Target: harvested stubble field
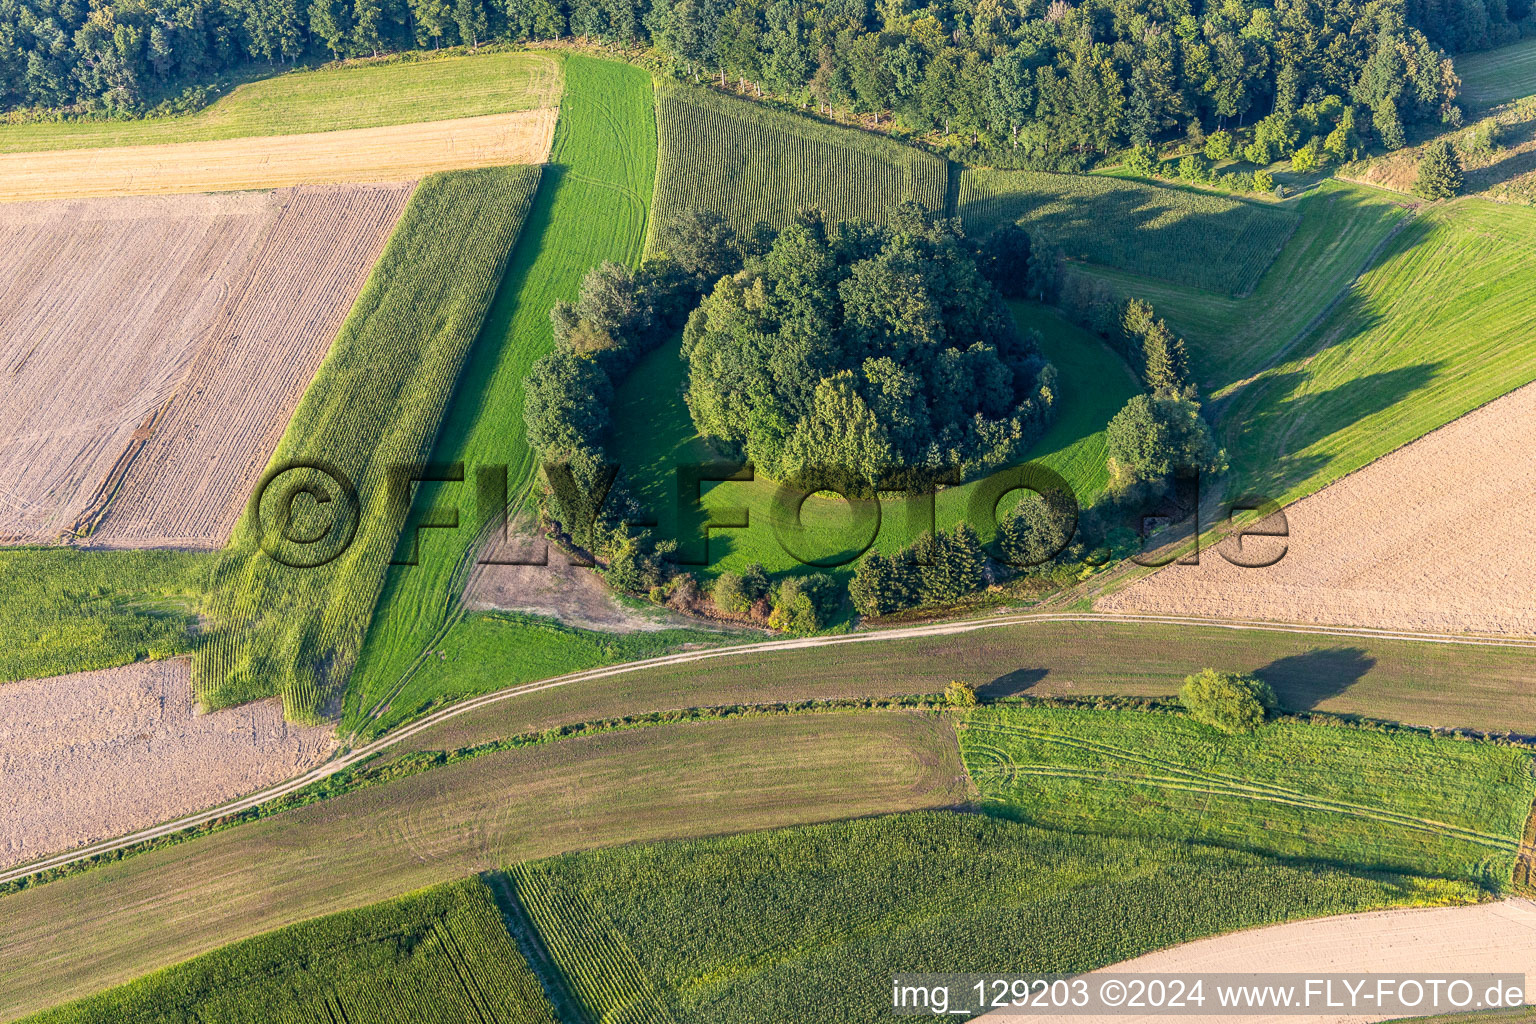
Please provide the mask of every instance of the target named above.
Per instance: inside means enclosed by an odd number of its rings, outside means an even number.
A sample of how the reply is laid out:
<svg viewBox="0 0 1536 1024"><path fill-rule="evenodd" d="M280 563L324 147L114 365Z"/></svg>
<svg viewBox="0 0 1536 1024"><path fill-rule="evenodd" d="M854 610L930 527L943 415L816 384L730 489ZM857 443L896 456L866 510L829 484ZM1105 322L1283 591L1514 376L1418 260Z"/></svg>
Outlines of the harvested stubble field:
<svg viewBox="0 0 1536 1024"><path fill-rule="evenodd" d="M0 775L5 778L6 800L0 804L0 868L10 867L99 839L123 834L224 802L300 774L324 760L335 746L330 728L302 728L285 722L278 701L257 702L214 714L197 714L192 704L189 667L185 660L138 663L110 669L0 686Z"/></svg>
<svg viewBox="0 0 1536 1024"><path fill-rule="evenodd" d="M131 983L27 1019L26 1024L221 1024L316 1024L341 1020L350 1024L463 1024L474 1021L502 1024L555 1024L557 1017L504 922L492 892L479 879L467 879L371 906L295 925L233 945Z"/></svg>
<svg viewBox="0 0 1536 1024"><path fill-rule="evenodd" d="M557 114L554 107L452 120L306 134L100 149L0 154L0 201L226 191L325 183L401 182L446 170L538 163L547 155Z"/></svg>
<svg viewBox="0 0 1536 1024"><path fill-rule="evenodd" d="M956 635L854 643L771 653L748 652L675 666L643 669L524 694L469 711L408 737L395 751L455 749L564 725L657 710L716 705L937 693L956 677L974 683L987 698L1019 695L1091 698L1100 694L1172 697L1187 675L1210 665L1259 674L1274 687L1287 710L1315 710L1437 727L1536 734L1536 654L1525 648L1443 644L1225 627L1103 621L1029 623ZM520 656L515 645L504 656Z"/></svg>
<svg viewBox="0 0 1536 1024"><path fill-rule="evenodd" d="M968 235L982 236L999 224L1016 221L1041 240L1059 246L1067 258L1139 273L1208 291L1241 296L1253 290L1301 222L1295 210L1266 203L1100 175L1071 175L1042 172L966 169L961 178L958 213Z"/></svg>
<svg viewBox="0 0 1536 1024"><path fill-rule="evenodd" d="M1103 969L1107 973L1175 974L1189 972L1357 973L1387 975L1453 975L1491 972L1536 975L1536 906L1523 899L1474 906L1383 911L1294 922L1203 939L1154 952ZM990 1024L1058 1022L1072 1024L1082 1017L995 1014L986 1018ZM1389 1019L1389 1015L1352 1013L1345 1015L1307 1017L1317 1024L1358 1024ZM1244 1014L1244 1024L1288 1024L1294 1016ZM1116 1015L1117 1024L1155 1024L1168 1018L1149 1015ZM1467 1023L1486 1020L1480 1013L1432 1020ZM1223 1021L1231 1017L1194 1014L1180 1018L1192 1022ZM1493 1019L1530 1021L1530 1009L1509 1018L1499 1016Z"/></svg>
<svg viewBox="0 0 1536 1024"><path fill-rule="evenodd" d="M658 158L656 176L656 223L663 224L682 211L701 208L719 212L741 231L760 221L781 227L806 208L817 207L832 221L859 219L881 222L892 204L910 197L932 210L945 209L949 169L944 159L879 135L826 124L700 88L665 83L657 88Z"/></svg>
<svg viewBox="0 0 1536 1024"><path fill-rule="evenodd" d="M774 827L960 803L967 793L952 729L936 716L883 712L741 719L665 726L586 737L486 755L148 853L0 898L0 1018L6 1020L89 994L262 932L515 862L619 843Z"/></svg>
<svg viewBox="0 0 1536 1024"><path fill-rule="evenodd" d="M225 542L253 483L385 242L410 192L409 185L299 188L262 193L50 202L0 206L0 320L8 326L0 345L0 408L7 410L0 436L0 540L45 542L89 532L110 512L102 539L111 544L216 547Z"/></svg>
<svg viewBox="0 0 1536 1024"><path fill-rule="evenodd" d="M1267 568L1238 568L1213 550L1203 555L1198 566L1172 564L1095 603L1100 610L1252 619L1441 632L1536 635L1536 611L1528 597L1536 588L1536 542L1524 511L1536 486L1536 464L1513 455L1536 447L1536 385L1528 385L1456 420L1285 509L1289 537L1284 558ZM1274 540L1249 541L1273 549Z"/></svg>

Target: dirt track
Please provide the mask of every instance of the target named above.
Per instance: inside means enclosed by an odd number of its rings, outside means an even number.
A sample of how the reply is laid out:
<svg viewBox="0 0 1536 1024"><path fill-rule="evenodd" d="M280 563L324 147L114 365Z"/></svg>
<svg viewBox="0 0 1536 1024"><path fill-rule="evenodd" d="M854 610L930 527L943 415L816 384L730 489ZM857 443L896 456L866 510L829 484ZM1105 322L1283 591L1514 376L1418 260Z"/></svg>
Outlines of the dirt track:
<svg viewBox="0 0 1536 1024"><path fill-rule="evenodd" d="M339 327L409 195L410 185L309 187L260 193L28 203L0 208L0 542L47 542L98 526L103 512L111 511L97 539L110 544L215 547L223 543L256 476Z"/></svg>
<svg viewBox="0 0 1536 1024"><path fill-rule="evenodd" d="M4 777L6 798L0 802L0 867L6 867L232 799L311 768L327 759L335 745L330 727L299 727L284 721L280 702L274 699L208 715L193 713L189 665L181 660L130 665L118 668L0 686L0 777Z"/></svg>
<svg viewBox="0 0 1536 1024"><path fill-rule="evenodd" d="M1239 569L1213 550L1204 552L1199 566L1171 565L1095 603L1095 610L1449 632L1536 636L1536 538L1526 513L1536 486L1536 462L1527 455L1536 448L1536 385L1528 385L1455 421L1286 509L1289 538L1287 554L1274 567ZM1275 541L1259 540L1261 552Z"/></svg>
<svg viewBox="0 0 1536 1024"><path fill-rule="evenodd" d="M0 154L0 202L27 200L228 191L323 183L401 182L442 170L541 162L548 153L556 118L556 108L539 109L443 121L307 134L98 149Z"/></svg>
<svg viewBox="0 0 1536 1024"><path fill-rule="evenodd" d="M1522 973L1527 976L1528 998L1536 995L1536 905L1524 899L1472 906L1355 914L1285 924L1212 937L1150 954L1094 972L1109 974L1202 972L1346 973L1443 975L1457 973ZM1216 1015L1178 1016L1180 1022L1240 1020L1246 1024L1277 1024L1298 1021L1350 1024L1393 1019L1397 1014L1334 1015L1225 1017ZM1082 1022L1086 1017L1035 1015L1026 1017L999 1013L986 1016L988 1022L1041 1021ZM1171 1017L1116 1015L1116 1024L1148 1024Z"/></svg>

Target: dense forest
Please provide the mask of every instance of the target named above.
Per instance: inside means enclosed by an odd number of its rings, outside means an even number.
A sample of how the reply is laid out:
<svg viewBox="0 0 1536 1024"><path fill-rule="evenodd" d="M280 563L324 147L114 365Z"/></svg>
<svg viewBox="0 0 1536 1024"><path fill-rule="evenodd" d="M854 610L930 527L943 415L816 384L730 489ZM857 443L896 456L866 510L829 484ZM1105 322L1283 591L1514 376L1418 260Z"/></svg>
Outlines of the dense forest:
<svg viewBox="0 0 1536 1024"><path fill-rule="evenodd" d="M179 98L195 104L201 87L249 63L370 55L396 50L576 36L649 47L679 74L895 121L908 132L944 132L951 140L992 150L1076 159L1190 130L1242 124L1331 95L1371 110L1374 125L1455 117L1456 74L1445 54L1497 45L1532 29L1531 0L940 0L924 7L911 0L305 0L0 0L0 102L15 117L43 108L130 115Z"/></svg>

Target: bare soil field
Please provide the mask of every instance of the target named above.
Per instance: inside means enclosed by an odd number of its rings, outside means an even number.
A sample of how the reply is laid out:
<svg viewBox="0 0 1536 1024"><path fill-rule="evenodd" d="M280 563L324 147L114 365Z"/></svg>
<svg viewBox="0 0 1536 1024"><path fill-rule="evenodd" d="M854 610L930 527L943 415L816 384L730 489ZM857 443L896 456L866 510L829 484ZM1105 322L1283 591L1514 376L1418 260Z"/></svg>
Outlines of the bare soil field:
<svg viewBox="0 0 1536 1024"><path fill-rule="evenodd" d="M431 122L314 133L142 146L0 154L0 201L227 191L326 183L401 182L444 170L542 162L549 151L557 109L546 108Z"/></svg>
<svg viewBox="0 0 1536 1024"><path fill-rule="evenodd" d="M285 721L276 698L209 715L195 713L187 661L142 662L118 668L10 684L0 689L0 774L5 780L6 799L0 802L0 867L8 867L216 805L301 773L326 759L335 745L331 727L299 727Z"/></svg>
<svg viewBox="0 0 1536 1024"><path fill-rule="evenodd" d="M1536 539L1526 513L1536 485L1536 462L1523 456L1536 444L1536 385L1527 385L1429 434L1286 509L1289 548L1277 564L1266 568L1238 568L1213 549L1201 553L1199 566L1171 565L1095 602L1096 610L1270 620L1312 624L1446 632L1516 635L1536 635L1536 607L1528 597L1536 588ZM1274 550L1275 540L1258 538L1256 551Z"/></svg>
<svg viewBox="0 0 1536 1024"><path fill-rule="evenodd" d="M1142 956L1095 972L1121 974L1264 972L1283 973L1369 973L1387 976L1515 973L1536 979L1536 903L1519 899L1469 906L1354 914L1285 924L1212 937ZM1394 1019L1398 1014L1332 1014L1306 1016L1248 1015L1237 1018L1214 1015L1180 1016L1183 1021L1243 1020L1246 1024L1276 1024L1296 1020L1350 1024ZM1055 1021L1055 1016L994 1014L986 1018L999 1024L1010 1020ZM1113 1020L1130 1024L1168 1019L1150 1015L1121 1015ZM1085 1018L1061 1017L1063 1023Z"/></svg>
<svg viewBox="0 0 1536 1024"><path fill-rule="evenodd" d="M303 390L320 363L411 192L407 185L308 187L257 193L34 203L0 206L0 514L0 542L50 542L97 531L99 541L115 546L221 546Z"/></svg>

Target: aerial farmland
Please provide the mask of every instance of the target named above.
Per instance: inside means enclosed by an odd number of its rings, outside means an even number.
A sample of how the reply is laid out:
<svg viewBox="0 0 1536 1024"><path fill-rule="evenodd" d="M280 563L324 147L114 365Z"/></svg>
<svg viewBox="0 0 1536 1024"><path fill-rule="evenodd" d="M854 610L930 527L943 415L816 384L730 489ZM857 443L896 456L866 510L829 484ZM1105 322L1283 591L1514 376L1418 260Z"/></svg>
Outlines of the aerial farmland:
<svg viewBox="0 0 1536 1024"><path fill-rule="evenodd" d="M1536 613L1527 522L1536 413L1536 14L1523 2L1199 5L1176 12L1116 4L868 6L507 3L97 3L88 11L45 0L0 8L0 977L0 1022L871 1023L916 1016L1273 1019L1271 997L1310 1022L1519 1019L1536 1003ZM1313 1001L1328 978L1374 1001Z"/></svg>

